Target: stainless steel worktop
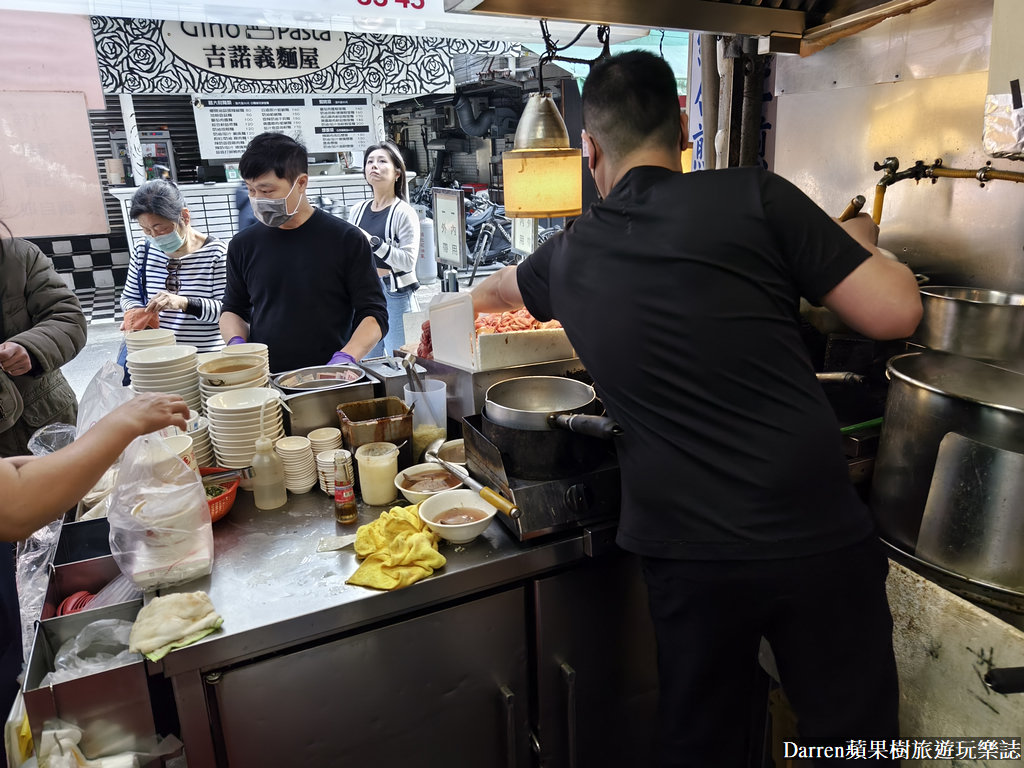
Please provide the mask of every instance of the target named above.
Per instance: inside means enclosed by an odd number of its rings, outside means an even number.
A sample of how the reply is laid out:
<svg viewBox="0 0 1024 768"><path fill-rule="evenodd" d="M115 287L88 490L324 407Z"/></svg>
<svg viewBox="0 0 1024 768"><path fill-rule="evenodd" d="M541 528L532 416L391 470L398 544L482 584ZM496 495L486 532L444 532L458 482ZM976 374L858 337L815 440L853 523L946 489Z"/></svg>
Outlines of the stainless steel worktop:
<svg viewBox="0 0 1024 768"><path fill-rule="evenodd" d="M252 493L241 491L229 515L214 524L215 556L212 574L169 591L205 591L224 620L221 629L197 643L175 651L160 662L164 676L225 665L377 622L531 576L585 557L583 531L527 546L516 542L497 520L480 537L466 546L440 541L439 550L447 559L446 566L420 582L391 593L345 584L359 562L351 546L337 552L316 552L320 537L356 532L357 525L343 526L334 522L332 501L317 488L304 495L291 495L283 508L266 512L254 508ZM369 523L388 507L361 507L358 524Z"/></svg>

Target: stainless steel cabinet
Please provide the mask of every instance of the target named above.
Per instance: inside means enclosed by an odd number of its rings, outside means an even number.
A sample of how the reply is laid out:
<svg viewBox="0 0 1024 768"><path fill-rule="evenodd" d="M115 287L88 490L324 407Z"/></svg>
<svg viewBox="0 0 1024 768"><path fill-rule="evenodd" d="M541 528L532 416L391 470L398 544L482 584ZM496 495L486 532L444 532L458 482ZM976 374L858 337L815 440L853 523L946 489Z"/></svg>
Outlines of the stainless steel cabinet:
<svg viewBox="0 0 1024 768"><path fill-rule="evenodd" d="M524 768L533 764L529 749L526 602L525 587L518 587L413 618L206 675L207 696L213 718L214 740L222 751L217 760L218 766L346 766L415 764L419 768L470 766Z"/></svg>
<svg viewBox="0 0 1024 768"><path fill-rule="evenodd" d="M656 645L638 558L616 550L593 560L583 562L569 571L534 580L537 661L536 678L536 726L541 768L593 768L649 765L657 696Z"/></svg>

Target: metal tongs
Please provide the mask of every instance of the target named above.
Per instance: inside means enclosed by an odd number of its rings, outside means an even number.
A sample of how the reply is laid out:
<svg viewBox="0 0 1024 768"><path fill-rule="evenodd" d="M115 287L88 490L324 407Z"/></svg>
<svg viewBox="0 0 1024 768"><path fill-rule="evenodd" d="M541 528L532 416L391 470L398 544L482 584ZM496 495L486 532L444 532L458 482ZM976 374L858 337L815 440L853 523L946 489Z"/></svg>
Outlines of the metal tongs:
<svg viewBox="0 0 1024 768"><path fill-rule="evenodd" d="M411 353L402 358L402 363L406 370L408 379L408 385L411 392L425 393L425 388L422 380L416 368L416 362L417 358L415 354ZM423 397L432 424L440 427L445 425L445 421L439 418L427 398ZM414 400L412 407L410 407L410 413L415 406L417 401Z"/></svg>
<svg viewBox="0 0 1024 768"><path fill-rule="evenodd" d="M209 486L236 479L251 479L253 476L252 466L228 470L221 472L213 473L202 476L201 480L204 486Z"/></svg>
<svg viewBox="0 0 1024 768"><path fill-rule="evenodd" d="M521 511L517 505L489 487L484 485L470 475L467 469L449 462L439 457L436 453L445 440L437 439L428 446L424 454L425 459L429 462L438 464L457 477L468 487L479 494L482 498L496 508L515 520L521 516Z"/></svg>

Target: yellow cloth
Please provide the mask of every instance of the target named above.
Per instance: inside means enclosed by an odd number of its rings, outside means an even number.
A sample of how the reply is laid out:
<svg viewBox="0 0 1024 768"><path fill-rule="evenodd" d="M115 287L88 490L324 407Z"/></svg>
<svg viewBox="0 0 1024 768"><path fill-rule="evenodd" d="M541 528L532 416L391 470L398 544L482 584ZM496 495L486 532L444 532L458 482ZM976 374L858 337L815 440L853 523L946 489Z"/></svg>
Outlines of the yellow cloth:
<svg viewBox="0 0 1024 768"><path fill-rule="evenodd" d="M381 514L377 520L362 526L357 530L354 548L357 554L363 561L357 570L345 583L385 590L392 590L407 586L429 576L437 569L446 565L446 559L437 550L437 543L440 537L428 529L417 514L418 505L406 507L395 507Z"/></svg>

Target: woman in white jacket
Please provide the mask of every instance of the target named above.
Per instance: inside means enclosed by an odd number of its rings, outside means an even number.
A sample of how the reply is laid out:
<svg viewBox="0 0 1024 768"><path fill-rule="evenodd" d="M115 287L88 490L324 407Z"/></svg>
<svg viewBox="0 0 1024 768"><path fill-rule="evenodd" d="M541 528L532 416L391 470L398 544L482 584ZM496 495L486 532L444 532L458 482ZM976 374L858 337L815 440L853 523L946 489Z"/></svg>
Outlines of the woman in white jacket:
<svg viewBox="0 0 1024 768"><path fill-rule="evenodd" d="M367 148L364 154L364 177L373 190L373 198L357 204L350 215L350 221L364 231L371 245L387 302L389 329L387 334L367 356L391 354L404 343L403 315L410 310L412 294L419 287L415 271L419 248L420 230L417 214L408 201L408 187L405 164L397 147L388 141Z"/></svg>

